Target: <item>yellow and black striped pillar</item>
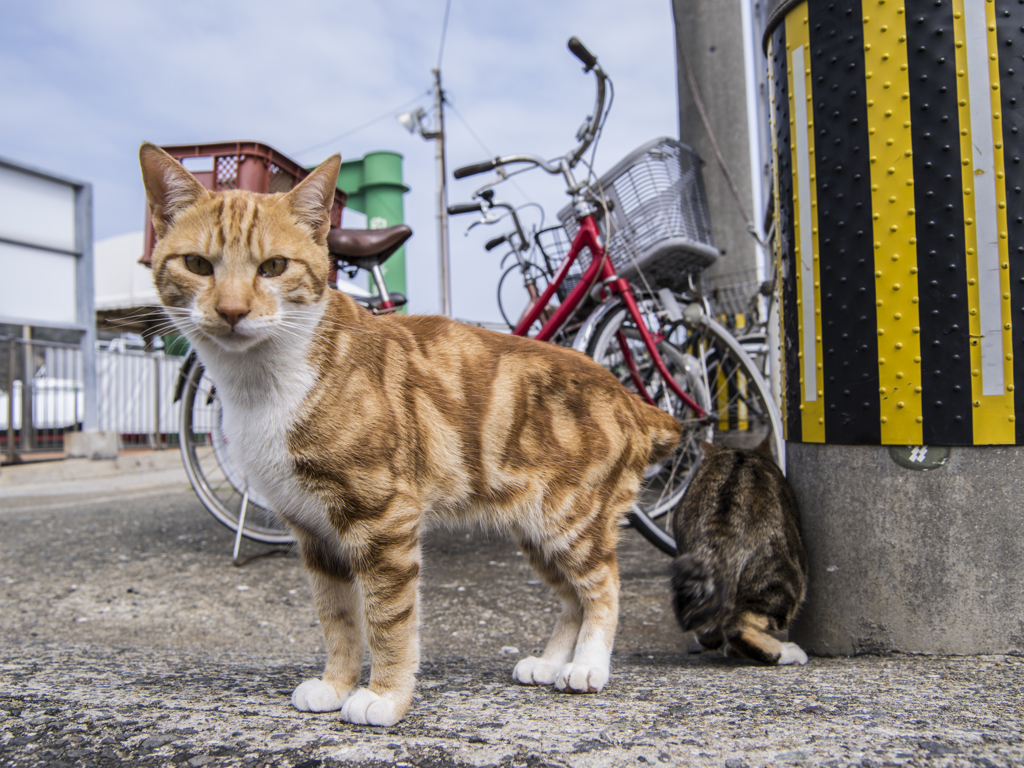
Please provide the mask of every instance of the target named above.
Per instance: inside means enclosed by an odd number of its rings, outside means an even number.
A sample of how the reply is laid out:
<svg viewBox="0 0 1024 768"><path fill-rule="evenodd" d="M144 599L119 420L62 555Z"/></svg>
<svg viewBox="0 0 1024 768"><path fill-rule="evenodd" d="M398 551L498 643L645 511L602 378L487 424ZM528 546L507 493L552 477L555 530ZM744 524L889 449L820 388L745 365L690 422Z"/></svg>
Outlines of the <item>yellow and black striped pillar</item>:
<svg viewBox="0 0 1024 768"><path fill-rule="evenodd" d="M983 445L1024 443L1024 173L1020 131L1024 123L1024 0L806 0L780 3L770 19L765 41L769 67L780 282L786 438L796 442L844 444Z"/></svg>

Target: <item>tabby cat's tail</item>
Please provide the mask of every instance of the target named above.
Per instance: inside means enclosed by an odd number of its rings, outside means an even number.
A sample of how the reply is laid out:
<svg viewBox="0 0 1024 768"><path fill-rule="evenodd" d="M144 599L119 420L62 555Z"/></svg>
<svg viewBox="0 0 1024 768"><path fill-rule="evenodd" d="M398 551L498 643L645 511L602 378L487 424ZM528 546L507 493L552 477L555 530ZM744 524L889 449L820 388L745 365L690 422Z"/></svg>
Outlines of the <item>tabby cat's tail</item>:
<svg viewBox="0 0 1024 768"><path fill-rule="evenodd" d="M677 619L683 631L691 631L699 628L713 618L722 606L725 598L723 586L715 579L710 562L705 557L692 553L686 553L676 558L671 565L671 580L672 604Z"/></svg>
<svg viewBox="0 0 1024 768"><path fill-rule="evenodd" d="M648 461L653 464L667 459L679 445L682 438L682 426L674 417L654 407L643 409L652 443L651 452Z"/></svg>

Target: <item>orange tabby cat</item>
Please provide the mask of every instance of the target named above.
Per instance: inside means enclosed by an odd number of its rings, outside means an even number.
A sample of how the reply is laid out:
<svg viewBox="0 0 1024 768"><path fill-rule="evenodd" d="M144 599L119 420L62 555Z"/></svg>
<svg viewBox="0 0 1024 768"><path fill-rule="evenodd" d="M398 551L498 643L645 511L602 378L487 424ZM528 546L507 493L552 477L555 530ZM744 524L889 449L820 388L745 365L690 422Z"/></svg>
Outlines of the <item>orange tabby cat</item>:
<svg viewBox="0 0 1024 768"><path fill-rule="evenodd" d="M668 455L680 439L679 422L627 392L611 374L576 351L427 316L373 316L327 285L329 262L325 236L341 158L330 157L287 195L206 191L178 162L154 145L143 144L139 156L158 241L153 254L153 278L170 318L188 338L218 389L232 460L294 530L309 575L329 653L323 676L298 685L291 701L301 711L337 711L349 722L391 726L406 713L413 695L418 656L417 606L421 532L432 521L477 521L509 530L535 569L560 596L565 605L542 656L521 659L512 674L522 684L551 684L567 692L598 692L606 685L618 609L617 526L638 488L646 466ZM370 646L371 670L367 686L359 687L364 642Z"/></svg>

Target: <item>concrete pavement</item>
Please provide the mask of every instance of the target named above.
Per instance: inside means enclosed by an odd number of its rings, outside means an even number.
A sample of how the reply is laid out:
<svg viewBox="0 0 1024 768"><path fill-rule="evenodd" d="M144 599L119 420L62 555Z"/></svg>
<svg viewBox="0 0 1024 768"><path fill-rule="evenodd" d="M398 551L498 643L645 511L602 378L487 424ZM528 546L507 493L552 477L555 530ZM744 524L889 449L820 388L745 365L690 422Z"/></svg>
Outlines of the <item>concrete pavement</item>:
<svg viewBox="0 0 1024 768"><path fill-rule="evenodd" d="M688 640L675 628L666 597L666 558L629 530L621 543L622 609L611 683L600 696L574 696L511 684L510 671L519 656L543 645L558 605L505 538L480 531L435 532L428 538L422 592L422 668L417 698L407 719L391 729L360 728L291 709L288 698L297 682L320 671L323 643L295 553L274 554L235 569L230 560L232 537L195 501L173 450L156 454L123 454L118 464L82 460L0 470L0 766L73 765L216 766L608 766L650 764L711 766L808 765L884 765L979 766L1024 764L1024 657L941 657L893 655L811 660L805 668L765 669L706 654L688 654ZM243 554L256 554L265 548L247 543Z"/></svg>

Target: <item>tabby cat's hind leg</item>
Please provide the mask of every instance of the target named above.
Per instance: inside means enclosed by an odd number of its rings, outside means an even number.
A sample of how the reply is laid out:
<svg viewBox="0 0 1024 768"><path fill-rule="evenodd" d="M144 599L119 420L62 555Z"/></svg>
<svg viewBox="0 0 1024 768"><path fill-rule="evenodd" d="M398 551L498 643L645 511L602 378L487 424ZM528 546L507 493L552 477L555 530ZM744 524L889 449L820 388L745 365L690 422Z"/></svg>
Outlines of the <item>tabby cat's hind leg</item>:
<svg viewBox="0 0 1024 768"><path fill-rule="evenodd" d="M302 711L324 712L340 710L349 696L358 686L363 650L362 612L357 588L347 564L338 555L333 553L329 544L300 531L298 537L301 551L310 576L310 581L328 653L328 657L322 678L307 679L294 690L292 697L293 706Z"/></svg>
<svg viewBox="0 0 1024 768"><path fill-rule="evenodd" d="M538 547L532 545L529 541L521 539L520 547L537 573L555 590L562 600L563 609L557 620L553 633L540 657L529 656L519 661L515 667L512 676L515 681L525 685L551 685L555 683L559 670L572 659L582 622L582 609L573 590L569 589L559 571L545 556Z"/></svg>
<svg viewBox="0 0 1024 768"><path fill-rule="evenodd" d="M556 549L550 546L543 548L522 540L520 544L533 566L562 599L564 608L549 642L541 658L529 657L519 662L513 673L514 680L526 684L553 684L560 690L570 692L597 693L606 685L609 677L611 651L618 617L618 577L615 550L615 525L604 525L601 515L596 515L579 528L576 536L567 536Z"/></svg>
<svg viewBox="0 0 1024 768"><path fill-rule="evenodd" d="M734 624L726 630L726 634L729 650L755 661L770 665L806 664L808 660L806 653L795 643L783 643L767 632L769 622L767 617L747 612L740 615Z"/></svg>
<svg viewBox="0 0 1024 768"><path fill-rule="evenodd" d="M618 575L613 548L610 560L605 566L588 574L584 584L580 585L583 618L572 661L562 667L555 682L555 687L562 691L576 693L599 693L608 682L610 673L610 658L618 619Z"/></svg>
<svg viewBox="0 0 1024 768"><path fill-rule="evenodd" d="M560 669L571 660L582 622L582 611L577 601L571 599L563 601L563 610L556 622L556 626L541 657L529 656L519 661L513 671L513 680L525 685L551 685L555 683Z"/></svg>

